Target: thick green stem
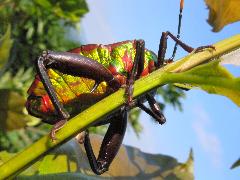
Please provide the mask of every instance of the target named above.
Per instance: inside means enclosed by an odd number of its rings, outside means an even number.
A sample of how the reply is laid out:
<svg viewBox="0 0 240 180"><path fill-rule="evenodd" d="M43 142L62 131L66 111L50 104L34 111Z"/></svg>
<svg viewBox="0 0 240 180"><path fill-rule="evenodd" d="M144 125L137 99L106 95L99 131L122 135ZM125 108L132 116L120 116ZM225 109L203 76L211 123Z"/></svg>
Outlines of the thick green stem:
<svg viewBox="0 0 240 180"><path fill-rule="evenodd" d="M110 113L124 104L125 100L124 95L124 89L122 89L111 95L89 108L70 120L65 126L56 133L56 137L59 139L55 142L51 142L51 141L48 135L43 137L33 144L21 152L5 163L0 167L0 179L4 179L10 177L12 177L19 173L24 169L28 167L35 161L47 153L52 149L72 138L78 133L83 130L90 126L94 123L98 121L106 115ZM214 81L210 78L207 79L199 77L190 76L183 73L171 73L174 72L182 72L192 68L193 67L209 60L217 57L225 53L233 50L240 47L240 35L235 36L220 42L214 45L216 47L216 51L210 52L205 52L199 53L192 55L190 59L184 58L163 68L152 73L148 76L140 79L135 83L134 88L134 97L138 96L162 85L168 83L180 82L181 83L188 83L199 84L204 83L210 84L214 86L218 86L220 85L230 89L234 85L222 80L216 81L216 77Z"/></svg>

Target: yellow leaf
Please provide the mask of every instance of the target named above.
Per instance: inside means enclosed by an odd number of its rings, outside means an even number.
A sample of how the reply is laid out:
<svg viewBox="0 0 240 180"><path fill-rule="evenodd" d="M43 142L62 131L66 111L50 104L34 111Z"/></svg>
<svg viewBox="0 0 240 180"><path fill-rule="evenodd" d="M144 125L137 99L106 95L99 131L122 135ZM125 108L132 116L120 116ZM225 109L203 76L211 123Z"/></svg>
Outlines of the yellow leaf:
<svg viewBox="0 0 240 180"><path fill-rule="evenodd" d="M0 97L1 101L0 102L0 130L4 131L6 130L8 131L22 128L26 126L28 122L29 123L34 123L31 121L37 121L35 117L34 120L32 117L24 113L25 105L25 98L21 96L17 93L12 91L2 89L1 91L0 89Z"/></svg>
<svg viewBox="0 0 240 180"><path fill-rule="evenodd" d="M11 26L9 25L6 32L0 39L0 69L3 65L4 66L8 59L10 51L12 46L13 40L11 38Z"/></svg>
<svg viewBox="0 0 240 180"><path fill-rule="evenodd" d="M240 1L238 0L205 0L206 3L210 11L208 20L209 24L213 27L213 31L216 32L220 31L223 27L229 24L240 20Z"/></svg>

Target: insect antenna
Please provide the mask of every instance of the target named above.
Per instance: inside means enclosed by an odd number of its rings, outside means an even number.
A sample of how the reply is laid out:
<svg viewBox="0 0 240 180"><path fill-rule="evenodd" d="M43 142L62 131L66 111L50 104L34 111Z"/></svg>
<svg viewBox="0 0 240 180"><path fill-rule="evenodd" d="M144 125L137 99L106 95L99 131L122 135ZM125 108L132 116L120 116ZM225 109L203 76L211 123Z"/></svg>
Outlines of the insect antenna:
<svg viewBox="0 0 240 180"><path fill-rule="evenodd" d="M181 27L182 17L182 13L184 4L184 0L180 0L180 7L179 14L178 27L177 38L180 39ZM173 60L175 57L178 45L178 42L176 42L174 48L172 55L170 59L171 60Z"/></svg>

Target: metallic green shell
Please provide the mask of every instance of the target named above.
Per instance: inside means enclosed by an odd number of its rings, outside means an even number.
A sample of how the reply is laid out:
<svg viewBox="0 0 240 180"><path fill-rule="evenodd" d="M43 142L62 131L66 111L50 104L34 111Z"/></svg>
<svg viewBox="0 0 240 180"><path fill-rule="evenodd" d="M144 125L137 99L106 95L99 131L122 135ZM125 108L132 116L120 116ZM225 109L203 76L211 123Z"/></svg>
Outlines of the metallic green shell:
<svg viewBox="0 0 240 180"><path fill-rule="evenodd" d="M75 114L80 112L108 95L112 93L112 89L108 87L107 83L103 82L98 86L97 90L92 93L90 91L94 84L94 80L89 79L65 74L54 69L48 69L48 75L56 93L59 100L64 106L70 114ZM118 43L107 45L88 45L82 46L73 50L68 52L77 53L90 58L97 61L111 71L113 75L122 75L126 77L127 73L131 71L135 56L136 52L135 45L136 40L132 41L126 41ZM46 113L46 109L51 112L55 111L53 106L47 93L41 81L37 77L29 89L29 93L39 97L39 96L44 97L41 102L37 99L32 101L35 111L38 111L38 114L42 114ZM157 56L152 52L146 49L145 52L144 70L142 76L146 75L154 70L154 63L157 62ZM45 101L49 101L49 103L44 103Z"/></svg>
<svg viewBox="0 0 240 180"><path fill-rule="evenodd" d="M83 47L79 53L84 56L88 57L99 62L101 64L108 68L112 66L116 68L116 72L126 76L131 69L130 64L133 64L136 52L135 45L135 40L133 41L126 41L118 43L107 45L86 45L81 47ZM145 55L144 68L145 69L148 67L150 62L152 61L156 63L157 61L157 57L153 52L146 49L145 51Z"/></svg>

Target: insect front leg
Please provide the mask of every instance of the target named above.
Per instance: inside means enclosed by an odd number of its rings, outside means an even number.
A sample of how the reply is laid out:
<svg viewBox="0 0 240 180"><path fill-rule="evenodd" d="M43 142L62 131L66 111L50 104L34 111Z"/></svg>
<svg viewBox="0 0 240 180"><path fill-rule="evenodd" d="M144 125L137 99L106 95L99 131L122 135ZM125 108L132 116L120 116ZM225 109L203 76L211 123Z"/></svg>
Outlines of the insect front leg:
<svg viewBox="0 0 240 180"><path fill-rule="evenodd" d="M184 43L176 37L171 33L168 31L166 32L162 32L162 34L159 45L158 58L158 67L160 67L164 64L165 60L165 56L167 47L167 40L168 36L170 37L179 45L186 51L190 53L191 52L192 52L194 48L191 47ZM173 56L174 56L173 54L172 58ZM170 59L172 60L174 59Z"/></svg>
<svg viewBox="0 0 240 180"><path fill-rule="evenodd" d="M80 55L67 52L60 52L46 51L38 58L36 63L37 71L42 82L48 94L57 113L59 117L58 121L52 129L51 133L51 137L54 141L55 137L55 132L61 128L65 123L70 116L58 99L56 93L48 76L47 72L47 68L51 68L56 69L64 73L76 76L79 76L88 78L93 79L98 83L103 82L101 81L106 81L110 87L116 90L120 88L120 84L116 78L111 74L111 72L98 62L86 57Z"/></svg>
<svg viewBox="0 0 240 180"><path fill-rule="evenodd" d="M183 48L183 49L189 53L191 53L194 49L194 48L184 43L171 33L172 32L166 31L168 32L163 32L160 40L159 47L158 56L158 60L157 67L161 67L165 62L165 57L167 46L167 40L168 36L173 40L177 43L176 44ZM195 53L202 51L204 49L208 48L216 50L215 49L215 47L211 45L207 45L205 46L201 46L196 49ZM167 60L170 62L174 60L173 59L175 55L176 51L174 47L174 49L173 54L171 58Z"/></svg>
<svg viewBox="0 0 240 180"><path fill-rule="evenodd" d="M122 143L123 138L125 134L127 122L127 111L124 107L119 114L114 117L110 120L110 124L102 142L98 157L96 160L96 158L92 149L92 148L88 133L86 134L84 144L86 152L90 165L90 166L94 173L98 174L99 175L107 171L111 163L115 157Z"/></svg>
<svg viewBox="0 0 240 180"><path fill-rule="evenodd" d="M56 140L55 133L58 130L62 127L63 127L67 120L70 116L68 112L65 110L63 106L58 99L55 91L48 76L46 66L45 68L45 63L46 59L44 58L44 54L43 56L40 56L37 61L37 70L40 78L51 100L53 105L59 116L58 122L54 125L50 133L51 138L52 140Z"/></svg>
<svg viewBox="0 0 240 180"><path fill-rule="evenodd" d="M135 80L139 78L142 72L144 67L145 51L145 44L144 40L137 40L136 43L136 52L132 69L127 78L126 88L126 92L125 93L128 99L127 100L127 106L132 106L133 100L133 92L134 86L133 88L134 82Z"/></svg>

